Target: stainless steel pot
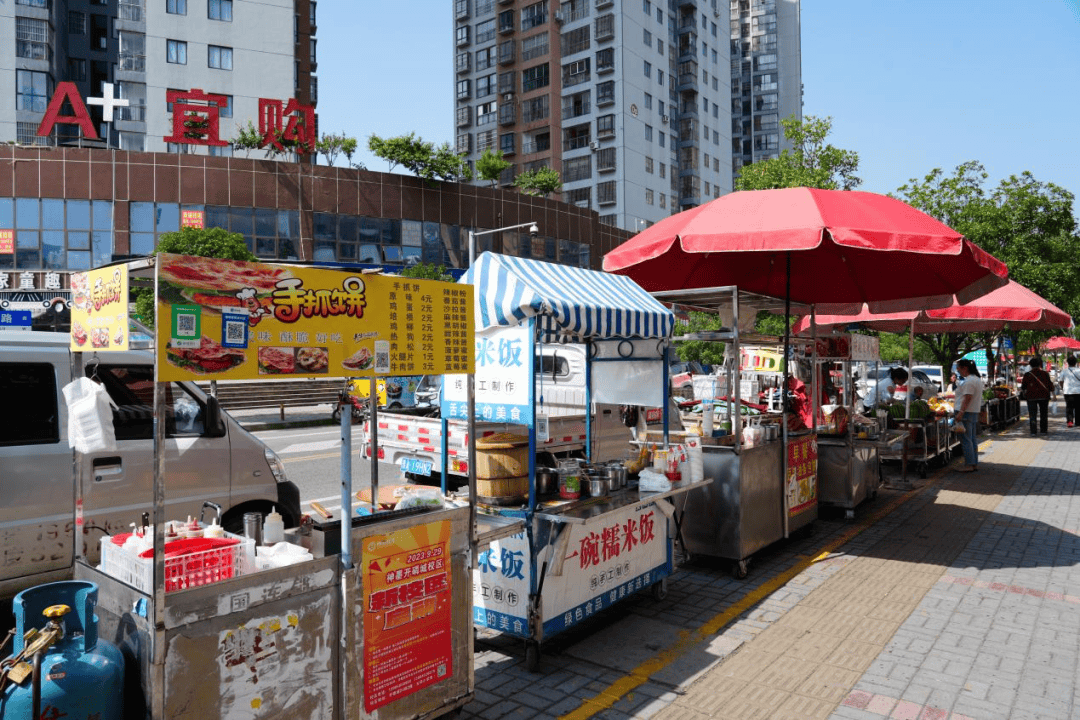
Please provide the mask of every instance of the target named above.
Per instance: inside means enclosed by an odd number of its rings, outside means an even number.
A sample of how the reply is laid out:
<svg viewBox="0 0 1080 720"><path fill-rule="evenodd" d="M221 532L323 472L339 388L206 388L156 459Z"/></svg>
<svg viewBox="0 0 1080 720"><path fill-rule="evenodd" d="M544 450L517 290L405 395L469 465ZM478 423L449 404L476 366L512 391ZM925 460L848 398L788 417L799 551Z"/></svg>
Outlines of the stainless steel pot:
<svg viewBox="0 0 1080 720"><path fill-rule="evenodd" d="M608 487L610 493L626 486L628 473L626 467L620 462L611 462L605 466L605 471L608 482Z"/></svg>
<svg viewBox="0 0 1080 720"><path fill-rule="evenodd" d="M545 495L557 492L559 476L557 471L553 468L537 467L535 475L536 481L536 491L537 495Z"/></svg>
<svg viewBox="0 0 1080 720"><path fill-rule="evenodd" d="M605 476L599 475L588 475L588 485L590 497L601 497L607 495L607 480Z"/></svg>
<svg viewBox="0 0 1080 720"><path fill-rule="evenodd" d="M763 426L765 430L765 437L766 441L778 440L780 433L780 426L774 423L770 423Z"/></svg>

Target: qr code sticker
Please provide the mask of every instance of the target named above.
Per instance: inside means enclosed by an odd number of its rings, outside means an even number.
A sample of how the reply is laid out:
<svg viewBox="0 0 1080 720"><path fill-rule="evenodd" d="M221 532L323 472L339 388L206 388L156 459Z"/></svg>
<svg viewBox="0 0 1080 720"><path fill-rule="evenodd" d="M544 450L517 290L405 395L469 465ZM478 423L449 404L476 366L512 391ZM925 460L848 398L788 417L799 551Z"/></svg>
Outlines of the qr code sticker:
<svg viewBox="0 0 1080 720"><path fill-rule="evenodd" d="M193 314L176 314L176 321L175 335L179 337L186 337L184 338L194 337L196 333L196 316Z"/></svg>
<svg viewBox="0 0 1080 720"><path fill-rule="evenodd" d="M390 372L390 364L389 341L375 341L374 346L375 361L374 364L374 372L377 374L385 374Z"/></svg>
<svg viewBox="0 0 1080 720"><path fill-rule="evenodd" d="M226 339L231 342L243 342L246 328L245 323L232 321L226 324Z"/></svg>

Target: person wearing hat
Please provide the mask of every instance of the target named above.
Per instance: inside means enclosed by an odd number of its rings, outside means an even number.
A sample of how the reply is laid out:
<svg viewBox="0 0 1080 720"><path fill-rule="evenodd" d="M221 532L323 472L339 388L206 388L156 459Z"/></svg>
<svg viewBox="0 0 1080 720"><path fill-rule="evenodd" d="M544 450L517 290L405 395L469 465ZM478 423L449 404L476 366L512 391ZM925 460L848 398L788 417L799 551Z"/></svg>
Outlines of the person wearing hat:
<svg viewBox="0 0 1080 720"><path fill-rule="evenodd" d="M1038 433L1046 434L1048 429L1048 407L1050 398L1055 392L1054 384L1048 373L1043 368L1043 359L1037 355L1030 359L1029 364L1031 369L1025 374L1021 386L1021 397L1026 400L1028 409L1030 432L1032 436Z"/></svg>
<svg viewBox="0 0 1080 720"><path fill-rule="evenodd" d="M975 472L978 468L978 446L976 436L979 415L983 398L983 383L975 363L968 359L961 359L955 364L963 382L957 387L955 400L956 424L963 428L959 433L965 464L956 470L960 472Z"/></svg>

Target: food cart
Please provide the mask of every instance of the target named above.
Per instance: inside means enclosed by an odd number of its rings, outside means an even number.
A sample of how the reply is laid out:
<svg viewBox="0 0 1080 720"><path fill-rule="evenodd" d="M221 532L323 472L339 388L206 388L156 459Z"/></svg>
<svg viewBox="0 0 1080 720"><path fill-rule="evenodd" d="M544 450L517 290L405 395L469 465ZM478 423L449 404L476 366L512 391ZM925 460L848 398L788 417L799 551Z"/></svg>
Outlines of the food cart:
<svg viewBox="0 0 1080 720"><path fill-rule="evenodd" d="M675 505L699 484L685 478L660 491L645 492L631 485L593 497L577 497L571 474L562 476L563 495L542 491L537 482L537 453L551 440L545 400L558 392L558 372L547 373L541 345L562 342L584 343L587 357L584 405L587 460L594 464L625 459L631 447L624 445L616 457L600 457L599 425L612 419L595 409L609 403L665 407L668 346L674 315L626 277L484 252L460 281L475 284L477 341L475 417L511 423L522 429L523 448L503 447L514 443L489 443L493 456L483 462L505 466L516 476L490 480L491 493L501 486L522 494L518 506L488 504L486 514L525 518L524 531L481 547L473 593L474 623L525 640L527 668L536 669L542 642L572 628L637 591L650 588L658 597L666 594L666 580L675 569L673 546L680 514ZM443 384L443 417L465 417L468 412L457 389L459 377L447 376Z"/></svg>
<svg viewBox="0 0 1080 720"><path fill-rule="evenodd" d="M691 552L733 560L733 574L738 578L747 577L750 557L759 550L810 525L818 516L817 437L812 429L790 430L783 413L762 415L763 428L743 416L742 407L749 398L743 398L742 363L738 362L743 342L782 349L782 339L755 335L751 331L758 310L783 312L784 301L728 287L653 292L655 298L685 308L719 314L722 326L718 331L680 334L674 340L725 343L724 380L717 385L724 393L717 398L718 418L732 418L730 434L703 440L705 487L693 491L682 526L686 548ZM815 383L810 381L811 397L816 393Z"/></svg>
<svg viewBox="0 0 1080 720"><path fill-rule="evenodd" d="M171 402L171 381L313 375L370 377L453 371L466 372L470 391L473 365L472 287L457 284L364 274L349 270L202 259L164 254L125 265L134 283L156 292L153 523L144 540L153 548L133 555L104 538L101 566L86 563L83 542L76 544L75 578L98 585L99 634L119 646L127 659L127 716L160 719L223 717L433 718L465 705L473 696L471 585L475 549L473 508L465 502L382 512L375 507L360 508L351 491L351 419L342 419L342 485L334 552L326 552L328 536L315 548L309 525L282 535L295 543L256 547L253 538L233 538L215 525L185 524L186 540L172 540L166 528L166 487L175 470L167 464L163 447L168 430L180 412ZM128 330L126 282L115 302L88 309L90 326L108 329L108 337L119 337ZM208 398L199 419L212 429L219 411L214 398ZM76 482L75 528L82 530L84 488ZM301 552L296 562L273 553L284 546ZM373 461L373 490L377 494L377 461ZM461 318L451 332L444 319Z"/></svg>

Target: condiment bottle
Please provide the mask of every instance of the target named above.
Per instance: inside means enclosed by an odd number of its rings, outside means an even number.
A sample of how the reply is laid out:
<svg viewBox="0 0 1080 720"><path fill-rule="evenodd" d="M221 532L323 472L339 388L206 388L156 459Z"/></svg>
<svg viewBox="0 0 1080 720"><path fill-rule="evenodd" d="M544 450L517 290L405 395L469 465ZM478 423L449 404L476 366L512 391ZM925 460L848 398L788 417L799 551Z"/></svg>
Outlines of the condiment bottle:
<svg viewBox="0 0 1080 720"><path fill-rule="evenodd" d="M183 529L183 536L187 538L198 538L204 536L204 530L199 525L198 520L189 516L188 520Z"/></svg>
<svg viewBox="0 0 1080 720"><path fill-rule="evenodd" d="M273 507L271 513L266 516L263 528L263 545L272 545L284 541L284 523L281 515L276 512L276 507Z"/></svg>
<svg viewBox="0 0 1080 720"><path fill-rule="evenodd" d="M223 538L225 533L225 532L221 525L217 524L217 519L215 518L210 524L206 526L203 532L203 536L209 538Z"/></svg>

